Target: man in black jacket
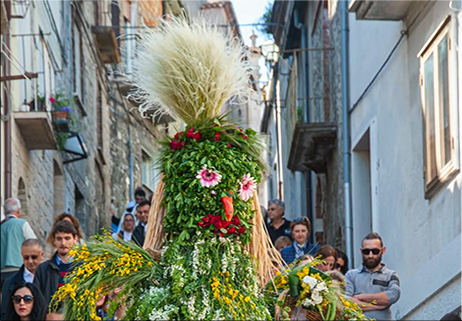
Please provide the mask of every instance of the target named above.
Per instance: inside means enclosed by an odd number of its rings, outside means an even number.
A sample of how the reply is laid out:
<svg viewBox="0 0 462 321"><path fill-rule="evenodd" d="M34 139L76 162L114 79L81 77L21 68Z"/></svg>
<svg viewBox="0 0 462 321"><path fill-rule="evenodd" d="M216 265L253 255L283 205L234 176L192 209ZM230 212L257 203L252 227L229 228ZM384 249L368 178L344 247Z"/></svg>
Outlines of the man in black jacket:
<svg viewBox="0 0 462 321"><path fill-rule="evenodd" d="M38 267L35 275L34 282L40 289L45 297L45 301L49 304L53 295L64 283L64 277L73 270L72 260L73 258L69 256L69 252L72 246L76 245L78 240L77 232L73 224L66 220L57 223L53 227L51 233L53 240L53 245L57 250L50 260L44 262Z"/></svg>
<svg viewBox="0 0 462 321"><path fill-rule="evenodd" d="M18 284L25 282L33 282L34 276L37 268L41 262L44 254L42 246L40 242L36 239L27 239L22 243L21 248L21 255L23 260L23 264L20 268L18 272L12 275L6 279L2 291L1 320L5 320L5 314L6 304L14 289Z"/></svg>
<svg viewBox="0 0 462 321"><path fill-rule="evenodd" d="M132 240L142 247L144 243L145 239L147 223L150 209L150 202L147 200L143 200L137 205L136 209L137 217L139 221L139 225L135 228L133 233Z"/></svg>

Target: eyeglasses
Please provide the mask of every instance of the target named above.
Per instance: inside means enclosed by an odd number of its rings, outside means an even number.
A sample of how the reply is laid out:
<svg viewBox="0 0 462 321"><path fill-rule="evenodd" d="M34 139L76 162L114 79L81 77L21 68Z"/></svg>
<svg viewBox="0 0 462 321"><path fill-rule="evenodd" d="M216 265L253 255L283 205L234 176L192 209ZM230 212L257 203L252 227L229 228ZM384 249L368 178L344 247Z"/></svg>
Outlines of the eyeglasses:
<svg viewBox="0 0 462 321"><path fill-rule="evenodd" d="M19 295L14 295L13 294L12 299L15 304L20 304L20 303L23 299L25 304L30 304L34 301L34 297L30 295L21 296Z"/></svg>
<svg viewBox="0 0 462 321"><path fill-rule="evenodd" d="M361 252L365 255L369 255L371 251L374 255L378 255L381 251L383 249L379 248L381 249L374 248L376 249L369 249L365 248L367 249L362 249Z"/></svg>
<svg viewBox="0 0 462 321"><path fill-rule="evenodd" d="M344 265L342 265L338 263L336 263L336 269L342 269Z"/></svg>
<svg viewBox="0 0 462 321"><path fill-rule="evenodd" d="M26 256L28 255L24 256L23 255L23 260L27 260L26 261L30 259L35 260L37 260L39 256L37 255Z"/></svg>

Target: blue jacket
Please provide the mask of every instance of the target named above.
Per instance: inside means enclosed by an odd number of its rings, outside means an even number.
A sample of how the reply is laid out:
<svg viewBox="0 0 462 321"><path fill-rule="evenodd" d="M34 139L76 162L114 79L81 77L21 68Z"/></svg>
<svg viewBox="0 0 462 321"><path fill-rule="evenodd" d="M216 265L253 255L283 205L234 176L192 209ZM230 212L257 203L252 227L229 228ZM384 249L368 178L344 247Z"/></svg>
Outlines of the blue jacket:
<svg viewBox="0 0 462 321"><path fill-rule="evenodd" d="M282 257L287 264L291 263L295 260L296 252L293 244L282 249L281 252ZM309 243L305 246L304 250L304 254L309 254L314 256L314 254L318 251L319 247L319 245L314 245Z"/></svg>

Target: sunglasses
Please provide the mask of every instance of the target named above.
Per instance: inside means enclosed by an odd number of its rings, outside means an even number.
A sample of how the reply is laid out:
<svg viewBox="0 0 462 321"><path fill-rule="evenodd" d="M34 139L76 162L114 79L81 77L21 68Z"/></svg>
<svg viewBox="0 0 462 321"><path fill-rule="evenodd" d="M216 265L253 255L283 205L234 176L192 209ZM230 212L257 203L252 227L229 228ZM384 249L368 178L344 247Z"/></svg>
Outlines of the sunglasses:
<svg viewBox="0 0 462 321"><path fill-rule="evenodd" d="M339 269L343 268L344 265L342 265L338 263L336 263L336 268Z"/></svg>
<svg viewBox="0 0 462 321"><path fill-rule="evenodd" d="M383 249L379 249L375 248L376 249L362 249L361 252L365 255L369 255L371 251L374 255L378 255L381 251Z"/></svg>
<svg viewBox="0 0 462 321"><path fill-rule="evenodd" d="M19 295L14 295L13 294L12 299L15 304L20 304L20 303L23 299L25 304L30 304L34 301L34 297L30 295L21 296Z"/></svg>
<svg viewBox="0 0 462 321"><path fill-rule="evenodd" d="M295 222L309 222L309 219L306 217L299 217L297 218L296 218L292 221Z"/></svg>
<svg viewBox="0 0 462 321"><path fill-rule="evenodd" d="M24 258L22 259L27 260L31 259L33 260L37 260L39 256L37 255L26 256L28 255L22 257Z"/></svg>

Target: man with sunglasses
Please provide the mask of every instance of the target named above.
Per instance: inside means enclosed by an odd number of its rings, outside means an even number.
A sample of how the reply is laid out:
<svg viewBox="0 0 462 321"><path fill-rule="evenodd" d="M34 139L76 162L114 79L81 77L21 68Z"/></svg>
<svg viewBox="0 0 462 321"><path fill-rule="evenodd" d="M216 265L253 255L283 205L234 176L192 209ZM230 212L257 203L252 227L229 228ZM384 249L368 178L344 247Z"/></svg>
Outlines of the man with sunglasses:
<svg viewBox="0 0 462 321"><path fill-rule="evenodd" d="M392 304L396 303L400 296L400 283L399 278L396 272L389 269L381 262L382 255L384 254L386 249L383 245L382 239L378 233L370 233L363 239L361 251L363 260L363 264L360 268L348 271L345 277L346 283L346 295L361 307L366 317L378 320L392 320L390 308Z"/></svg>
<svg viewBox="0 0 462 321"><path fill-rule="evenodd" d="M36 239L27 239L22 243L21 248L21 253L23 264L18 272L6 279L4 285L2 289L2 297L1 320L5 320L5 312L6 304L11 293L16 286L25 282L32 283L34 278L35 272L42 260L44 252L41 243Z"/></svg>

